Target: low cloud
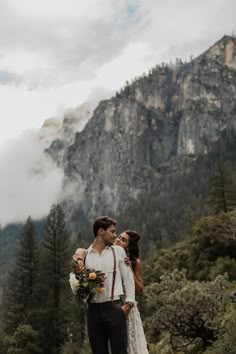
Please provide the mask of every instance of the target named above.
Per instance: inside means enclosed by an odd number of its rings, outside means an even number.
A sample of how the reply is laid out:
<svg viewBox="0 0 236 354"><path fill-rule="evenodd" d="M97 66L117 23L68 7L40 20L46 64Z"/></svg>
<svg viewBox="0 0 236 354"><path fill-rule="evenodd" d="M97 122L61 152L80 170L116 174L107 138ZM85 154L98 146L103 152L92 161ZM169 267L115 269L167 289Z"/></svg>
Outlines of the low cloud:
<svg viewBox="0 0 236 354"><path fill-rule="evenodd" d="M74 108L68 109L63 117L46 119L41 129L37 130L28 130L23 133L13 140L9 140L1 145L0 156L1 173L0 176L0 225L3 226L12 222L24 222L30 214L33 219L38 219L47 215L52 204L60 201L76 187L72 185L63 191L62 187L64 175L63 170L56 165L47 154L43 154L43 150L49 146L55 138L63 138L66 144L72 143L76 131L81 131L90 118L94 109L100 100L105 98L109 98L113 92L102 87L94 87L85 103ZM69 129L66 136L63 129ZM75 184L78 188L79 182Z"/></svg>
<svg viewBox="0 0 236 354"><path fill-rule="evenodd" d="M21 80L20 79L18 76L13 73L6 71L0 71L0 85L8 85L13 83L14 84L19 84Z"/></svg>
<svg viewBox="0 0 236 354"><path fill-rule="evenodd" d="M47 215L52 204L57 202L60 198L60 192L62 188L63 175L63 171L56 166L48 157L43 154L43 146L39 139L36 131L27 131L21 135L18 139L8 143L8 145L0 155L1 172L0 177L0 193L1 197L0 204L0 221L1 227L12 222L24 222L30 214L33 219L38 219Z"/></svg>

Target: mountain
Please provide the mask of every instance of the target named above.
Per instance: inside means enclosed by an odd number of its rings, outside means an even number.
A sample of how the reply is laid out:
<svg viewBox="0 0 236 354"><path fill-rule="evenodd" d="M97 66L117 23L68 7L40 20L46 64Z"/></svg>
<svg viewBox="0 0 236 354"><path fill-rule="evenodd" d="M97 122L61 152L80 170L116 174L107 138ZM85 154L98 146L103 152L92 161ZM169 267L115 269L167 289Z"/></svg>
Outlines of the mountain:
<svg viewBox="0 0 236 354"><path fill-rule="evenodd" d="M235 174L236 146L236 37L225 36L199 56L184 64L179 58L174 65L161 64L151 69L149 73L125 85L115 96L101 102L96 106L86 104L66 112L62 121L52 119L46 120L40 132L45 145L45 154L53 159L64 172L64 182L60 197L67 217L67 224L71 231L76 233L80 232L87 242L92 241L91 222L98 215L107 214L119 219L118 229L133 228L140 230L142 234L142 251L148 252L157 247L169 245L183 236L188 230L194 220L206 213L205 205L211 184L211 180L217 169L217 160L220 154L231 174Z"/></svg>
<svg viewBox="0 0 236 354"><path fill-rule="evenodd" d="M231 156L227 150L229 135L235 145L236 81L236 38L229 36L225 36L202 54L188 63L177 60L175 65L160 65L150 70L149 74L137 79L133 83L129 83L111 99L101 101L83 130L76 133L74 142L64 149L60 162L65 174L64 183L64 197L63 201L69 223L72 229L83 229L96 216L102 214L117 216L120 221L120 227L139 228L146 236L146 240L150 245L170 243L178 239L187 227L190 218L185 216L190 212L194 219L202 214L204 202L210 187L210 181L215 171L215 161L220 148L225 155L225 161L233 168L235 156ZM54 141L47 152L56 160L59 149Z"/></svg>

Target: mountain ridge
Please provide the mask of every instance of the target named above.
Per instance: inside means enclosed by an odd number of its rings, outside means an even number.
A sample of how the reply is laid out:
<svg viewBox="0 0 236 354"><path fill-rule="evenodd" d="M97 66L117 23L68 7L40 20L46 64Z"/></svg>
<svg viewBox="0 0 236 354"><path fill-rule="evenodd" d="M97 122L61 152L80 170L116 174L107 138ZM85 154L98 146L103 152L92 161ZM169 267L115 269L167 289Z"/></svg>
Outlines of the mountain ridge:
<svg viewBox="0 0 236 354"><path fill-rule="evenodd" d="M130 199L134 201L138 199L138 195L150 190L155 183L159 183L162 164L175 167L175 160L188 158L190 165L197 157L209 154L213 145L219 140L222 131L235 120L236 106L235 102L236 72L233 65L227 65L235 62L236 39L229 36L224 36L209 49L189 63L179 63L173 67L167 65L159 66L151 71L148 76L143 77L128 85L109 100L101 101L82 132L76 133L74 142L65 152L63 159L63 165L65 174L64 187L68 189L73 188L73 197L65 197L64 204L67 210L68 220L76 220L76 212L91 221L97 214L111 213L115 215L120 213L122 207L128 208ZM227 55L228 47L234 56Z"/></svg>

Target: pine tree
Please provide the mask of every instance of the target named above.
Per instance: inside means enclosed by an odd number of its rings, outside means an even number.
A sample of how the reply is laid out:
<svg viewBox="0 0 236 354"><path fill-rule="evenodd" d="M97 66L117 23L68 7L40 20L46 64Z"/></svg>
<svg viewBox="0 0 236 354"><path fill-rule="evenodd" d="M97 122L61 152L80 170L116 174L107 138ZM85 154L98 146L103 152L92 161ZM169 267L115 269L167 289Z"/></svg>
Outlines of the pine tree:
<svg viewBox="0 0 236 354"><path fill-rule="evenodd" d="M48 354L53 353L58 353L60 346L64 341L67 335L66 327L68 326L67 321L69 291L68 278L69 268L68 245L69 245L68 236L65 225L64 214L60 205L53 205L47 219L47 229L45 238L42 244L41 256L42 255L40 268L41 286L40 291L41 311L39 325L39 330L42 337L44 352Z"/></svg>
<svg viewBox="0 0 236 354"><path fill-rule="evenodd" d="M69 319L67 327L68 338L67 339L67 343L65 343L65 348L61 351L67 353L67 349L72 347L79 348L79 352L84 353L88 353L88 348L86 324L86 312L85 308L83 304L78 303L72 291L68 297L69 304L67 314L67 318ZM75 251L79 247L87 249L88 243L82 233L79 231L70 236L70 252L69 261L71 256Z"/></svg>
<svg viewBox="0 0 236 354"><path fill-rule="evenodd" d="M33 330L31 326L29 325L19 325L16 330L12 339L12 342L10 347L7 352L7 354L41 354L42 352L39 343L39 336L37 331Z"/></svg>
<svg viewBox="0 0 236 354"><path fill-rule="evenodd" d="M7 333L12 334L20 323L32 323L33 320L32 315L34 304L34 289L36 284L37 252L34 226L30 217L29 217L24 225L15 256L8 274L3 296L4 312L4 327Z"/></svg>
<svg viewBox="0 0 236 354"><path fill-rule="evenodd" d="M220 212L224 212L227 213L235 208L236 208L236 186L231 176L227 170L220 156L217 159L216 175L212 179L212 187L208 197L207 203L209 211L212 213L217 214Z"/></svg>

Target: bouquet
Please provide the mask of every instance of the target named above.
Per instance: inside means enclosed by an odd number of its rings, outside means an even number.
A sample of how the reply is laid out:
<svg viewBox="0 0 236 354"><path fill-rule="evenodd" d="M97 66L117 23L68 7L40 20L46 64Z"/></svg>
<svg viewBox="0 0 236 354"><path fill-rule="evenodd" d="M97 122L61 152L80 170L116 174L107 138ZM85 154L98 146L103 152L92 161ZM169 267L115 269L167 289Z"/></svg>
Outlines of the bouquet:
<svg viewBox="0 0 236 354"><path fill-rule="evenodd" d="M102 293L104 291L105 281L105 274L100 271L92 269L85 269L81 271L77 271L77 261L73 259L72 261L73 273L71 273L70 281L72 290L75 295L80 303L86 303L92 299L96 292Z"/></svg>

